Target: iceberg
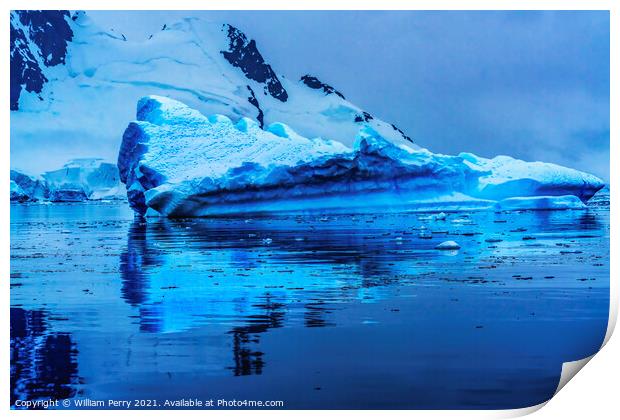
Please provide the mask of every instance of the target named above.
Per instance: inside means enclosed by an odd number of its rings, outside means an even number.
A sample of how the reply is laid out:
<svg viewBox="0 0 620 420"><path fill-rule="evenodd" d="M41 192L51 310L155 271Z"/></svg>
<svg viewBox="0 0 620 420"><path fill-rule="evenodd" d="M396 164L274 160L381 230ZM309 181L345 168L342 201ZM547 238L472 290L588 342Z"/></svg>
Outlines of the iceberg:
<svg viewBox="0 0 620 420"><path fill-rule="evenodd" d="M65 164L61 169L45 172L42 177L46 182L50 191L50 201L79 201L124 198L125 192L120 180L117 167L113 163L105 162L99 158L82 158L72 160Z"/></svg>
<svg viewBox="0 0 620 420"><path fill-rule="evenodd" d="M75 202L90 200L115 199L124 199L126 195L124 185L120 183L118 169L116 165L99 158L84 158L71 160L60 169L46 172L41 177L33 177L22 173L16 170L11 170L11 201L23 202L30 201Z"/></svg>
<svg viewBox="0 0 620 420"><path fill-rule="evenodd" d="M285 124L275 122L262 129L253 119L241 118L236 122L223 115L206 116L178 101L158 96L147 96L138 101L136 121L130 123L124 133L118 159L119 178L126 185L129 204L138 214L171 217L195 217L264 212L323 210L328 211L397 211L434 208L447 209L462 206L493 209L497 205L510 207L511 202L504 200L516 197L565 196L561 200L545 199L559 208L563 202L573 209L576 201L585 202L605 185L603 181L591 175L556 165L538 162L525 162L504 156L486 160L469 153L456 156L435 154L425 149L417 149L388 141L370 126L362 126L351 148L335 140L303 137Z"/></svg>
<svg viewBox="0 0 620 420"><path fill-rule="evenodd" d="M33 177L16 170L10 170L11 197L11 201L17 201L21 202L28 201L36 201L49 199L50 192L46 182L42 179Z"/></svg>
<svg viewBox="0 0 620 420"><path fill-rule="evenodd" d="M435 246L435 249L442 250L457 250L461 248L461 247L457 242L453 241L449 240L451 241L445 241Z"/></svg>
<svg viewBox="0 0 620 420"><path fill-rule="evenodd" d="M498 156L492 159L481 158L471 153L462 153L458 156L463 158L465 162L473 168L487 172L488 175L481 177L477 194L480 198L500 199L518 196L546 196L569 195L576 196L586 201L605 185L603 181L593 175L554 164L542 162L527 162L507 156Z"/></svg>
<svg viewBox="0 0 620 420"><path fill-rule="evenodd" d="M23 190L15 181L11 180L10 183L10 201L14 201L22 202L30 200L28 196Z"/></svg>

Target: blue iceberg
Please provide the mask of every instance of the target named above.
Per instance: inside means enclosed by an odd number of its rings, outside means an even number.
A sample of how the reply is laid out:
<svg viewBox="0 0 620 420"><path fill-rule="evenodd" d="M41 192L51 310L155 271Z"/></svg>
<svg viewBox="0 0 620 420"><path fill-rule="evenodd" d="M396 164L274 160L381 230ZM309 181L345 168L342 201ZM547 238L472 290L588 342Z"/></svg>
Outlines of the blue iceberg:
<svg viewBox="0 0 620 420"><path fill-rule="evenodd" d="M553 164L540 162L526 162L506 156L487 159L466 152L452 157L388 141L370 126L361 127L352 148L333 140L303 137L283 123L272 123L263 129L253 120L242 118L235 122L223 115L205 116L180 102L165 97L149 96L138 101L136 121L130 123L124 133L118 159L119 178L126 185L129 204L139 214L172 217L194 217L263 212L276 212L317 210L334 212L436 210L540 208L578 208L577 202L585 202L604 186L603 181L592 175Z"/></svg>
<svg viewBox="0 0 620 420"><path fill-rule="evenodd" d="M49 188L45 180L39 178L33 177L16 170L10 170L10 197L11 201L23 202L30 201L48 200L50 195Z"/></svg>
<svg viewBox="0 0 620 420"><path fill-rule="evenodd" d="M118 168L112 163L106 162L99 158L83 158L70 160L61 169L46 172L42 175L49 188L51 201L79 201L123 198L125 191L119 180Z"/></svg>
<svg viewBox="0 0 620 420"><path fill-rule="evenodd" d="M117 166L100 158L82 158L69 161L60 169L46 172L38 177L30 176L16 170L11 170L11 201L21 202L30 201L76 202L91 200L116 199L123 199L125 195L125 188L120 182Z"/></svg>

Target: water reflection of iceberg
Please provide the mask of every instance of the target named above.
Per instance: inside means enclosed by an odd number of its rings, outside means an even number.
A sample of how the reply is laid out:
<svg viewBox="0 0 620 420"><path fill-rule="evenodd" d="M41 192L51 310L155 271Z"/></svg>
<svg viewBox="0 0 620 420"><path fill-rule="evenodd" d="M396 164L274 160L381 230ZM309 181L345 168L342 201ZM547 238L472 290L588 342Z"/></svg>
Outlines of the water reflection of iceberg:
<svg viewBox="0 0 620 420"><path fill-rule="evenodd" d="M291 312L287 307L294 303L299 292L305 291L307 303L292 311L309 325L318 326L326 323L322 314L330 300L357 299L359 288L377 284L376 275L389 272L389 264L383 264L377 256L385 254L384 247L349 232L317 232L307 227L293 229L289 226L265 226L258 222L249 224L242 220L230 222L197 221L185 222L161 221L153 224L138 219L130 226L126 250L120 256L123 299L131 305L139 307L141 331L170 332L185 330L199 324L220 324L228 331L239 333L250 326L267 329L280 326L276 320ZM334 274L327 279L322 273L330 269ZM270 245L266 245L265 238L271 239ZM281 315L276 315L279 308L283 308Z"/></svg>
<svg viewBox="0 0 620 420"><path fill-rule="evenodd" d="M308 326L328 325L327 315L334 305L352 301L381 299L382 286L416 281L428 274L431 259L435 270L444 265L448 270L461 262L471 265L473 261L495 260L497 252L509 250L513 255L536 253L536 249L522 240L524 235L517 226L528 226L528 234L539 233L541 239L567 238L584 230L599 229L596 212L531 212L507 214L479 213L473 216L453 214L446 221L407 214L352 216L346 215L325 219L318 216L282 216L278 218L232 219L149 220L135 219L128 232L127 248L120 257L123 297L128 304L139 307L141 331L171 332L185 330L201 324L219 325L227 331L265 319L264 324L272 328L271 309L280 304L286 321ZM447 239L457 239L464 247L455 255L435 251L435 244ZM419 228L435 233L432 240L418 237ZM502 237L502 243L488 244L483 238Z"/></svg>

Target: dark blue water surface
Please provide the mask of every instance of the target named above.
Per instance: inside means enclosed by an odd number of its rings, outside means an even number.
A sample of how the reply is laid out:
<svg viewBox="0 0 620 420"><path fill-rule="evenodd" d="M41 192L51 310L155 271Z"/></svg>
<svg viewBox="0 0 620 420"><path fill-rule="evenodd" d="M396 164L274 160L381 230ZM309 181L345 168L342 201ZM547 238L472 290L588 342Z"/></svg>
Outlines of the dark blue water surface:
<svg viewBox="0 0 620 420"><path fill-rule="evenodd" d="M492 212L449 213L446 220L435 220L432 214L300 215L245 218L185 220L136 219L125 203L11 205L11 401L45 399L157 399L157 403L185 398L283 401L285 408L519 408L549 400L556 388L563 362L580 359L598 351L606 331L609 305L609 207L604 198L584 211ZM440 251L433 248L444 240L455 240L463 247L458 251ZM432 239L419 238L420 231L431 232Z"/></svg>

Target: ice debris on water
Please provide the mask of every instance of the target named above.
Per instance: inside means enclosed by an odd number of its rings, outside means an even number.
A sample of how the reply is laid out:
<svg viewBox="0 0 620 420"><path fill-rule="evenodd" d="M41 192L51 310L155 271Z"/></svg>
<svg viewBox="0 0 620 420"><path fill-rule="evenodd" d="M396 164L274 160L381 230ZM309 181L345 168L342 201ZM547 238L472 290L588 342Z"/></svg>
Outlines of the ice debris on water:
<svg viewBox="0 0 620 420"><path fill-rule="evenodd" d="M435 247L435 249L442 250L457 250L461 248L461 247L457 242L453 241L449 240L451 241L445 241L439 244Z"/></svg>

